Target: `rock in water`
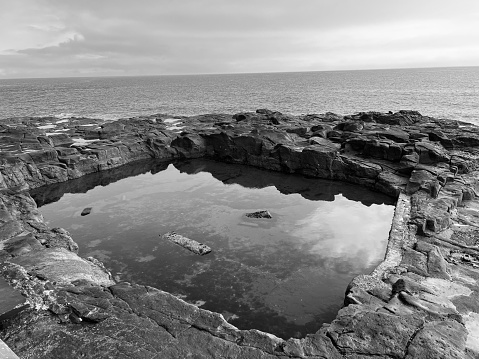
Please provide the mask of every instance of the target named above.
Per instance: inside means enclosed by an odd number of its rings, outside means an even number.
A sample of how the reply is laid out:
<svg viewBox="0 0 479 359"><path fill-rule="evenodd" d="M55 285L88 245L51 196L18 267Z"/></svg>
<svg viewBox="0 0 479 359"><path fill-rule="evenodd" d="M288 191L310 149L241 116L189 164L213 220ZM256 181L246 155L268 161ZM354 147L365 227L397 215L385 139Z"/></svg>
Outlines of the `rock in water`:
<svg viewBox="0 0 479 359"><path fill-rule="evenodd" d="M263 211L259 211L251 213L247 213L246 216L246 217L253 218L266 218L271 219L272 217L272 216L269 211L265 210L261 210Z"/></svg>
<svg viewBox="0 0 479 359"><path fill-rule="evenodd" d="M207 254L211 252L211 248L206 245L178 234L174 232L169 232L160 236L161 238L169 240L178 245L189 250L198 255L203 255Z"/></svg>
<svg viewBox="0 0 479 359"><path fill-rule="evenodd" d="M91 213L92 208L91 207L87 207L86 209L85 207L81 213L81 216L85 216Z"/></svg>

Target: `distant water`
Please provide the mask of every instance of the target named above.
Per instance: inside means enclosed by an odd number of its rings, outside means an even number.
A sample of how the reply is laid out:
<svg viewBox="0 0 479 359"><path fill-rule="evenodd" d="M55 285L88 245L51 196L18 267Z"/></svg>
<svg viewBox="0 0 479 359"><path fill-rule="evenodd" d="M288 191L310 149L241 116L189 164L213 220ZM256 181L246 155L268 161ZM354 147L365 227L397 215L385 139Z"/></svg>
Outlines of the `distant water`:
<svg viewBox="0 0 479 359"><path fill-rule="evenodd" d="M205 75L130 77L31 79L16 79L0 80L0 119L18 116L43 116L52 115L60 117L79 116L112 119L159 113L174 115L191 115L209 113L234 113L266 108L292 114L323 113L329 111L344 115L364 111L397 111L403 109L413 109L430 116L466 121L479 124L479 67L458 67L454 68L440 68L284 73Z"/></svg>

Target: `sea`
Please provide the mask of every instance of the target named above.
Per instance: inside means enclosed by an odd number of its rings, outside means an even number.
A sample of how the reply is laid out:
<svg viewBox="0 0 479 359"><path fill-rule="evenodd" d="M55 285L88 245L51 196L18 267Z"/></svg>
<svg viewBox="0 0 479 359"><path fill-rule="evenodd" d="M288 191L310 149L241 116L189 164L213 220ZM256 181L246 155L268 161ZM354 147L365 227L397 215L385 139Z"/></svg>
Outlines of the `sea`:
<svg viewBox="0 0 479 359"><path fill-rule="evenodd" d="M434 68L276 73L190 75L123 77L41 78L31 79L0 79L0 119L28 116L87 117L111 120L158 113L172 115L194 115L212 113L224 113L231 114L265 108L293 115L332 112L342 115L352 114L362 111L381 111L416 110L424 115L479 124L479 67L452 67L448 68Z"/></svg>

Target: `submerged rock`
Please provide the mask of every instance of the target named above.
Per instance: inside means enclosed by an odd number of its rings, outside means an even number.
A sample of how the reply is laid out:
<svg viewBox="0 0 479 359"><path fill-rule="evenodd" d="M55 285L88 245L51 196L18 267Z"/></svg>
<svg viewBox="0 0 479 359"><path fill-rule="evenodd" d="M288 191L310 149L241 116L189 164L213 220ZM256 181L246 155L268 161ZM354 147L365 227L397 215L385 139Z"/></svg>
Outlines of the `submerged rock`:
<svg viewBox="0 0 479 359"><path fill-rule="evenodd" d="M174 232L169 232L161 236L162 239L166 239L184 248L189 250L198 255L203 255L207 254L211 252L211 248L206 245L178 234Z"/></svg>
<svg viewBox="0 0 479 359"><path fill-rule="evenodd" d="M246 217L251 218L264 218L271 219L272 217L271 213L267 210L260 210L262 211L258 211L246 214Z"/></svg>
<svg viewBox="0 0 479 359"><path fill-rule="evenodd" d="M86 209L85 207L81 213L81 216L85 216L91 213L92 208L91 207L87 207Z"/></svg>

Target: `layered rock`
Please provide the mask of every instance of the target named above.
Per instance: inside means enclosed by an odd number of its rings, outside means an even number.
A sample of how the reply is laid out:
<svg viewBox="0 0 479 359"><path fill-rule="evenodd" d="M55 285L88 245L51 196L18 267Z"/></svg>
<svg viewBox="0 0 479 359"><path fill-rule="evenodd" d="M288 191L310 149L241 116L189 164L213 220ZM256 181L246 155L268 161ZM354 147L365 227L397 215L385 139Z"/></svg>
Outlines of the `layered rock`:
<svg viewBox="0 0 479 359"><path fill-rule="evenodd" d="M156 115L104 123L98 120L73 118L61 121L50 118L6 119L0 126L0 256L3 277L25 297L30 306L4 323L0 337L20 356L34 358L181 358L185 357L222 358L471 358L479 356L479 294L479 202L477 198L478 128L468 124L425 117L412 110L386 114L371 112L342 117L331 113L295 117L262 109L256 112L231 115L204 115L187 118ZM111 173L114 181L116 168L128 164L129 171L134 172L132 162L149 159L166 160L207 157L222 161L245 164L271 170L360 184L398 199L385 259L372 273L354 278L346 290L345 305L332 323L302 339L285 340L254 330L240 330L226 322L221 315L200 309L158 289L115 282L101 263L93 258L83 259L76 255L78 247L66 231L47 227L28 191L37 192L36 198L42 198L43 185L46 193L55 193L54 183L72 181L88 174L101 181L112 181L104 173ZM139 161L137 172L152 166Z"/></svg>

